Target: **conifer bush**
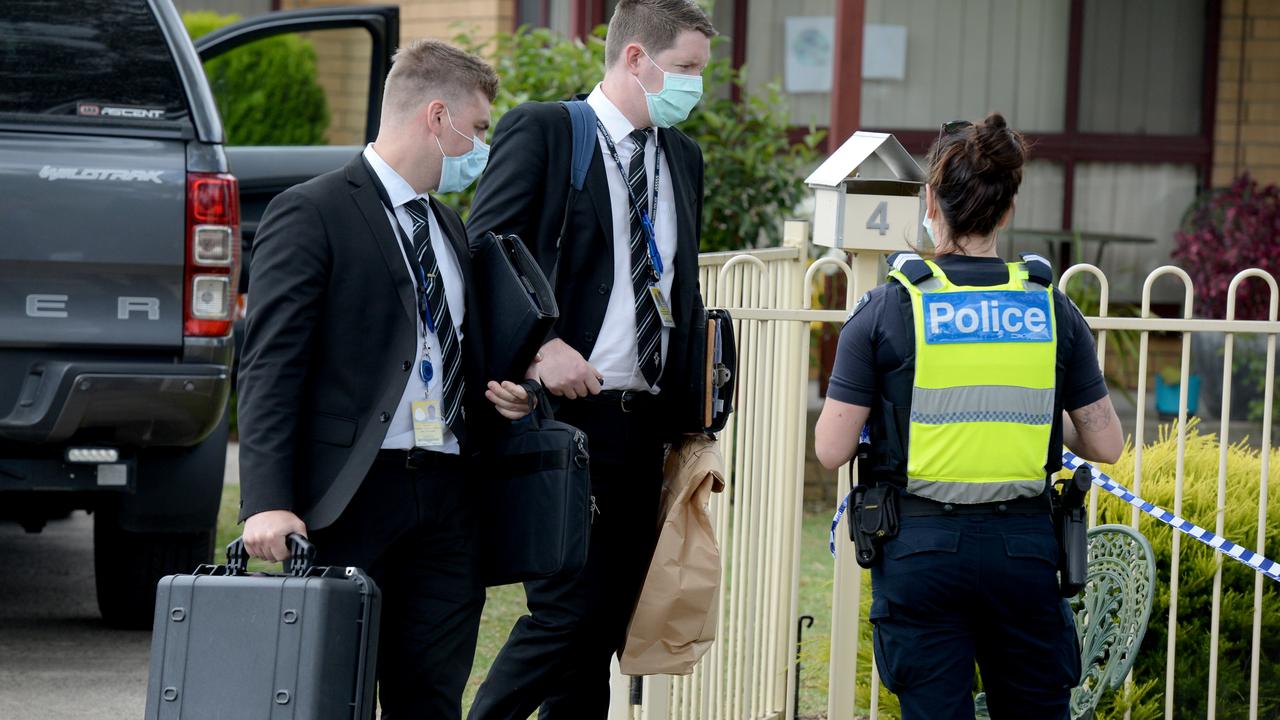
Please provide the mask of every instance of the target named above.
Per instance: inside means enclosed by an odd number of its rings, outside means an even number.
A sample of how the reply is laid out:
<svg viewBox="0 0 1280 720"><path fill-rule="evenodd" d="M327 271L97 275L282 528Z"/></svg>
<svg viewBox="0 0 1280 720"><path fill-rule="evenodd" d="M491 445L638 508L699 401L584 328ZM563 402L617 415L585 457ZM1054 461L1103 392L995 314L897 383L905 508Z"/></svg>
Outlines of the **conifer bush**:
<svg viewBox="0 0 1280 720"><path fill-rule="evenodd" d="M1190 536L1181 535L1174 693L1174 718L1205 718L1207 714L1213 587L1218 553ZM1134 720L1163 717L1172 543L1170 527L1142 513L1139 530L1149 539L1156 554L1157 586L1150 623L1135 665L1135 689L1126 700L1122 692L1103 699L1098 718L1124 718L1124 708L1132 706ZM1223 556L1221 613L1218 654L1217 717L1226 720L1248 717L1250 667L1256 571ZM1256 551L1262 454L1241 437L1228 448L1223 535L1237 544ZM1215 530L1220 447L1216 433L1209 433L1192 421L1187 432L1181 516L1211 531ZM1175 425L1161 426L1160 436L1143 451L1141 488L1134 488L1135 454L1131 445L1116 464L1102 470L1145 500L1174 511L1177 444ZM1280 718L1280 582L1262 577L1260 705L1258 717ZM1280 452L1270 452L1265 554L1274 559L1280 549ZM1130 524L1133 507L1104 492L1099 499L1098 523Z"/></svg>

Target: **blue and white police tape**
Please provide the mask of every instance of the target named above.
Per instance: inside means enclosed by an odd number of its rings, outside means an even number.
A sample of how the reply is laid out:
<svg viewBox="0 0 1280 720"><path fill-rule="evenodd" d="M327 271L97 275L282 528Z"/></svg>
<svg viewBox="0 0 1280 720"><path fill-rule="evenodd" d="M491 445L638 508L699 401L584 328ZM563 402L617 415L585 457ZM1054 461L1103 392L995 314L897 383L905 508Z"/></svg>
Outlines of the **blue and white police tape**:
<svg viewBox="0 0 1280 720"><path fill-rule="evenodd" d="M843 515L847 511L852 492L849 492L841 502L833 519L830 531L829 540L829 550L834 558L836 555L836 530ZM864 424L859 437L859 445L870 443L870 439L869 428Z"/></svg>
<svg viewBox="0 0 1280 720"><path fill-rule="evenodd" d="M836 558L836 531L841 520L847 509L852 493L848 493L840 503L832 521L829 538L829 549L832 556Z"/></svg>
<svg viewBox="0 0 1280 720"><path fill-rule="evenodd" d="M1073 471L1082 466L1087 466L1094 484L1152 517L1265 575L1273 580L1280 581L1280 564L1248 549L1140 498L1089 463L1071 452L1063 450L1063 467Z"/></svg>

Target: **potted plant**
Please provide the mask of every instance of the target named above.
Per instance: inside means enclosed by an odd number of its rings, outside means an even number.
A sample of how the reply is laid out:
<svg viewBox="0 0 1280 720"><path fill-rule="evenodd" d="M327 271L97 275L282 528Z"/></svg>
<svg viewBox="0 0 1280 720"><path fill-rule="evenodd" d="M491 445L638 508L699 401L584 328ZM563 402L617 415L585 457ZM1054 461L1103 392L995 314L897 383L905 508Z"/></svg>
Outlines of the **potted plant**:
<svg viewBox="0 0 1280 720"><path fill-rule="evenodd" d="M1193 280L1196 296L1196 316L1217 319L1225 318L1229 283L1239 271L1257 266L1280 279L1280 189L1274 183L1262 187L1246 173L1228 187L1209 190L1201 194L1184 215L1180 230L1176 233L1173 257ZM1207 411L1220 417L1225 334L1205 332L1192 335L1194 369L1202 377ZM1233 396L1237 398L1261 397L1265 380L1258 369L1265 365L1257 360L1265 353L1265 337L1258 335L1237 335L1234 342L1232 377ZM1243 320L1267 320L1270 298L1267 283L1254 279L1240 284L1237 293L1235 318ZM1232 419L1251 419L1251 415L1261 416L1260 408L1251 408L1248 402L1235 402L1232 407Z"/></svg>
<svg viewBox="0 0 1280 720"><path fill-rule="evenodd" d="M1165 367L1157 374L1155 380L1155 401L1157 412L1163 417L1176 417L1179 412L1180 388L1181 374L1179 368ZM1195 415L1197 411L1201 382L1200 376L1192 372L1188 378L1187 415Z"/></svg>

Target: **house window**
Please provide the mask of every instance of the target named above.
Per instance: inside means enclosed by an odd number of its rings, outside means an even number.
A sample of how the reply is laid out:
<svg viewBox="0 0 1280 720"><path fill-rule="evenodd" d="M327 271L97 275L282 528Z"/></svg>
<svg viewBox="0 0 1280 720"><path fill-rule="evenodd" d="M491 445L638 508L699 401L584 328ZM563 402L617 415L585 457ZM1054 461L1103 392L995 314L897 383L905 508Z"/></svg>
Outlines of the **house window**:
<svg viewBox="0 0 1280 720"><path fill-rule="evenodd" d="M570 19L572 6L577 0L517 0L516 9L516 26L527 26L539 28L549 28L562 35L568 36L571 32Z"/></svg>

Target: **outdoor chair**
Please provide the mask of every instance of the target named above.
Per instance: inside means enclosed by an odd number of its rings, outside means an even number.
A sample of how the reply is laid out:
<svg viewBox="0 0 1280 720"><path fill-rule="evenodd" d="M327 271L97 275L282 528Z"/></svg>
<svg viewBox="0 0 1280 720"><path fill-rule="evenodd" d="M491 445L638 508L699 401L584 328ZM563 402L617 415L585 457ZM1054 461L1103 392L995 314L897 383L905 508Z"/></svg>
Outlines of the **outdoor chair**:
<svg viewBox="0 0 1280 720"><path fill-rule="evenodd" d="M1082 650L1082 681L1071 693L1071 717L1075 720L1087 720L1093 717L1096 706L1104 693L1119 688L1129 674L1146 631L1152 607L1155 579L1154 553L1149 542L1142 534L1127 526L1108 524L1092 528L1088 534L1088 579L1084 590L1069 601L1075 617L1077 633ZM975 697L976 720L989 719L984 692Z"/></svg>

